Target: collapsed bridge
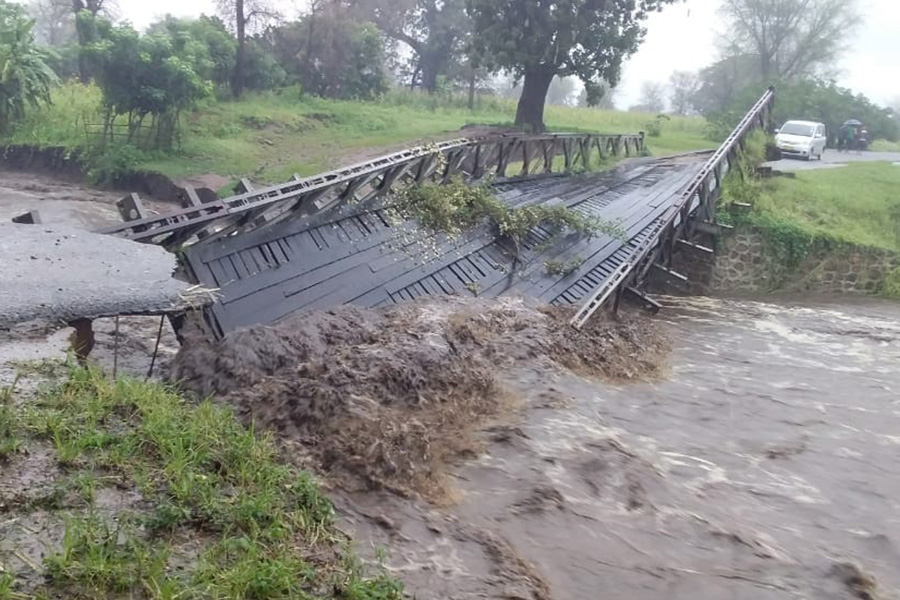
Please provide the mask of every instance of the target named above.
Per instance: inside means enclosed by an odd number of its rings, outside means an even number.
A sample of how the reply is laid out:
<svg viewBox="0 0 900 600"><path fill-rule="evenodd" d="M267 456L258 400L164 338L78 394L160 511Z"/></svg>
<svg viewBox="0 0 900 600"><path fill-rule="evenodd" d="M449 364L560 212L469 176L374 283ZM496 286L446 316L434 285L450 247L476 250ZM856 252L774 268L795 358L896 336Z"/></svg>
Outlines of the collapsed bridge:
<svg viewBox="0 0 900 600"><path fill-rule="evenodd" d="M188 275L195 283L218 289L218 300L206 310L207 320L218 337L245 326L271 323L295 312L350 303L371 308L437 294L466 294L490 297L512 294L529 296L556 305L579 306L573 325L580 327L594 312L607 305L615 309L627 293L654 310L659 307L644 291L652 272L682 283L686 277L672 270L672 258L679 249L707 254L712 252L706 239L721 232L716 220L716 205L724 176L734 163L752 128L768 128L775 91L769 88L716 151L655 159L637 157L612 171L574 174L609 156L637 156L643 152L643 135L566 134L533 136L499 136L451 141L411 149L310 178L297 177L284 184L259 189L243 180L235 196L205 202L189 190L183 210L148 216L134 194L119 204L126 222L104 232L181 250ZM413 221L394 222L392 190L426 182L445 183L456 177L475 182L490 180L497 198L511 207L538 205L564 206L584 216L617 224L620 234L562 235L541 225L530 230L518 248L512 248L491 226L477 227L456 236L425 230ZM549 264L570 265L564 269L548 269Z"/></svg>

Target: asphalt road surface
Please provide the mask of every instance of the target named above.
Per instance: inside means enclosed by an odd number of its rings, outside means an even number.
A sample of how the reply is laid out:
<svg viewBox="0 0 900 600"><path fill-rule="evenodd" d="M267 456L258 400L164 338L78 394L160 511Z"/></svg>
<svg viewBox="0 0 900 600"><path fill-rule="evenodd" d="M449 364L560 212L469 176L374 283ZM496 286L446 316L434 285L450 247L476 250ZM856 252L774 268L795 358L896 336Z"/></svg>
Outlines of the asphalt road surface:
<svg viewBox="0 0 900 600"><path fill-rule="evenodd" d="M765 164L781 171L796 171L842 167L851 162L885 162L900 163L900 153L882 152L841 152L831 149L827 149L821 160L807 161L797 158L785 158L779 161L773 161Z"/></svg>

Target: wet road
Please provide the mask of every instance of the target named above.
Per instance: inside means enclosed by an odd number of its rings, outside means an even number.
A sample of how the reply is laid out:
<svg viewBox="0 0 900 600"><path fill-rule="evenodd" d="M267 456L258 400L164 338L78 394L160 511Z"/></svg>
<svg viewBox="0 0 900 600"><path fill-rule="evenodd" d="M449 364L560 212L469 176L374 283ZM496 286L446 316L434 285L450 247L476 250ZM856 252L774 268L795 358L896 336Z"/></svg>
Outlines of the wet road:
<svg viewBox="0 0 900 600"><path fill-rule="evenodd" d="M871 301L848 304L773 304L696 298L673 300L662 316L674 342L671 373L663 382L622 386L600 384L542 366L520 370L509 384L529 405L524 422L492 433L488 453L459 469L457 483L461 498L448 517L405 501L363 500L362 511L386 510L392 527L368 527L357 518L353 523L363 539L391 548L390 563L405 577L417 598L522 598L570 600L593 598L664 599L831 599L860 597L866 581L849 563L874 576L881 600L900 598L900 356L900 305ZM497 555L474 532L491 532L520 558L483 565Z"/></svg>
<svg viewBox="0 0 900 600"><path fill-rule="evenodd" d="M785 158L781 160L765 163L766 166L771 166L780 171L794 171L839 168L854 162L883 162L900 163L900 153L892 152L839 152L833 149L827 149L821 160L807 161L796 158Z"/></svg>

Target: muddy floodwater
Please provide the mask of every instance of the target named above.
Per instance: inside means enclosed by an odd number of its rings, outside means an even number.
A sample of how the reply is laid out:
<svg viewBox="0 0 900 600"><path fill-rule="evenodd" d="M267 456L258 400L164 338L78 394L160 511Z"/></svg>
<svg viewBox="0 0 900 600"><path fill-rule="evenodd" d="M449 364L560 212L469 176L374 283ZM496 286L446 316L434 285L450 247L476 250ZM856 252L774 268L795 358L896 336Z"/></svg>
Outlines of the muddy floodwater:
<svg viewBox="0 0 900 600"><path fill-rule="evenodd" d="M7 221L29 211L37 210L43 223L66 224L92 231L122 223L115 202L125 196L125 192L102 191L44 174L15 172L0 168L0 221ZM145 207L152 215L172 210L172 205L144 198Z"/></svg>
<svg viewBox="0 0 900 600"><path fill-rule="evenodd" d="M456 468L456 505L441 510L385 494L338 494L346 526L366 549L386 548L388 566L407 581L408 591L421 599L508 598L578 600L599 598L672 599L900 598L900 305L872 300L831 302L763 302L672 298L660 318L674 345L668 376L659 382L622 385L603 384L566 374L546 364L511 371L505 385L525 402L520 420L492 427L486 435L487 452Z"/></svg>

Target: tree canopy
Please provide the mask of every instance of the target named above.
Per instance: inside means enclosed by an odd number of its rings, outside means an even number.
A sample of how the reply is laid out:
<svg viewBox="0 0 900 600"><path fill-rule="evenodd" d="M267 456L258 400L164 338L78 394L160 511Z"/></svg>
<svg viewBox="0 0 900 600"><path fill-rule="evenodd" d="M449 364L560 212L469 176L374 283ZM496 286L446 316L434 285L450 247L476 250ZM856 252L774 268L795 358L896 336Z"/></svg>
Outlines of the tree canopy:
<svg viewBox="0 0 900 600"><path fill-rule="evenodd" d="M674 71L670 77L669 82L669 89L670 93L669 98L672 112L679 115L686 115L695 111L695 100L700 84L699 77L694 73L682 71Z"/></svg>
<svg viewBox="0 0 900 600"><path fill-rule="evenodd" d="M642 84L640 97L637 105L632 106L630 110L635 111L660 114L666 111L666 91L665 86L662 82L647 81Z"/></svg>
<svg viewBox="0 0 900 600"><path fill-rule="evenodd" d="M839 55L846 49L848 38L861 22L857 0L722 0L721 11L727 23L728 35L738 54L755 56L758 64L758 75L764 80L778 79L782 80L820 74L833 68Z"/></svg>
<svg viewBox="0 0 900 600"><path fill-rule="evenodd" d="M545 128L543 118L546 94L554 76L578 76L587 87L589 101L596 92L598 80L604 80L615 86L619 80L623 61L637 50L645 34L643 23L648 14L675 0L511 0L467 0L467 10L473 21L472 46L482 62L496 69L505 69L524 79L523 90L517 109L515 124L541 131Z"/></svg>
<svg viewBox="0 0 900 600"><path fill-rule="evenodd" d="M419 86L432 93L437 92L441 78L452 78L461 74L466 70L461 67L466 63L466 43L472 27L465 11L465 0L362 0L355 5L355 10L365 19L371 20L391 39L404 43L413 52L403 68L410 79L411 87Z"/></svg>
<svg viewBox="0 0 900 600"><path fill-rule="evenodd" d="M20 5L0 0L0 131L6 130L14 121L22 118L28 108L38 109L42 104L50 103L50 90L57 81L57 76L46 63L47 53L36 46L34 32L34 22L27 18L23 9Z"/></svg>
<svg viewBox="0 0 900 600"><path fill-rule="evenodd" d="M361 23L349 18L337 6L330 6L306 16L300 20L271 29L265 37L276 58L287 74L289 81L299 83L304 91L316 95L333 98L372 100L387 91L389 80L385 68L385 46L383 36L374 24L366 22Z"/></svg>
<svg viewBox="0 0 900 600"><path fill-rule="evenodd" d="M199 99L211 93L212 84L198 73L204 69L213 69L207 54L198 44L193 44L183 36L173 37L159 33L141 35L129 25L115 25L100 17L93 17L83 12L78 19L90 22L93 41L84 49L85 57L89 60L102 93L107 116L104 134L113 135L112 124L114 117L124 114L128 119L128 140L158 147L171 146L177 133L178 121L181 112L190 107ZM151 119L149 130L142 135L143 126L148 115Z"/></svg>
<svg viewBox="0 0 900 600"><path fill-rule="evenodd" d="M197 19L181 19L167 16L162 20L152 24L148 30L148 34L166 36L170 37L175 53L189 61L194 67L201 78L211 81L217 86L222 87L227 86L234 68L237 44L235 39L228 31L223 21L217 17L202 16Z"/></svg>
<svg viewBox="0 0 900 600"><path fill-rule="evenodd" d="M786 81L776 84L777 99L773 115L774 120L779 124L792 119L817 121L826 124L830 136L836 135L841 125L848 119L856 119L865 123L873 139L884 139L896 142L900 137L900 123L892 116L893 112L890 108L880 107L861 94L854 94L851 90L838 86L835 82L817 79L799 79L794 81ZM726 134L760 93L759 85L750 85L737 94L724 111L711 112L707 116L719 136Z"/></svg>

